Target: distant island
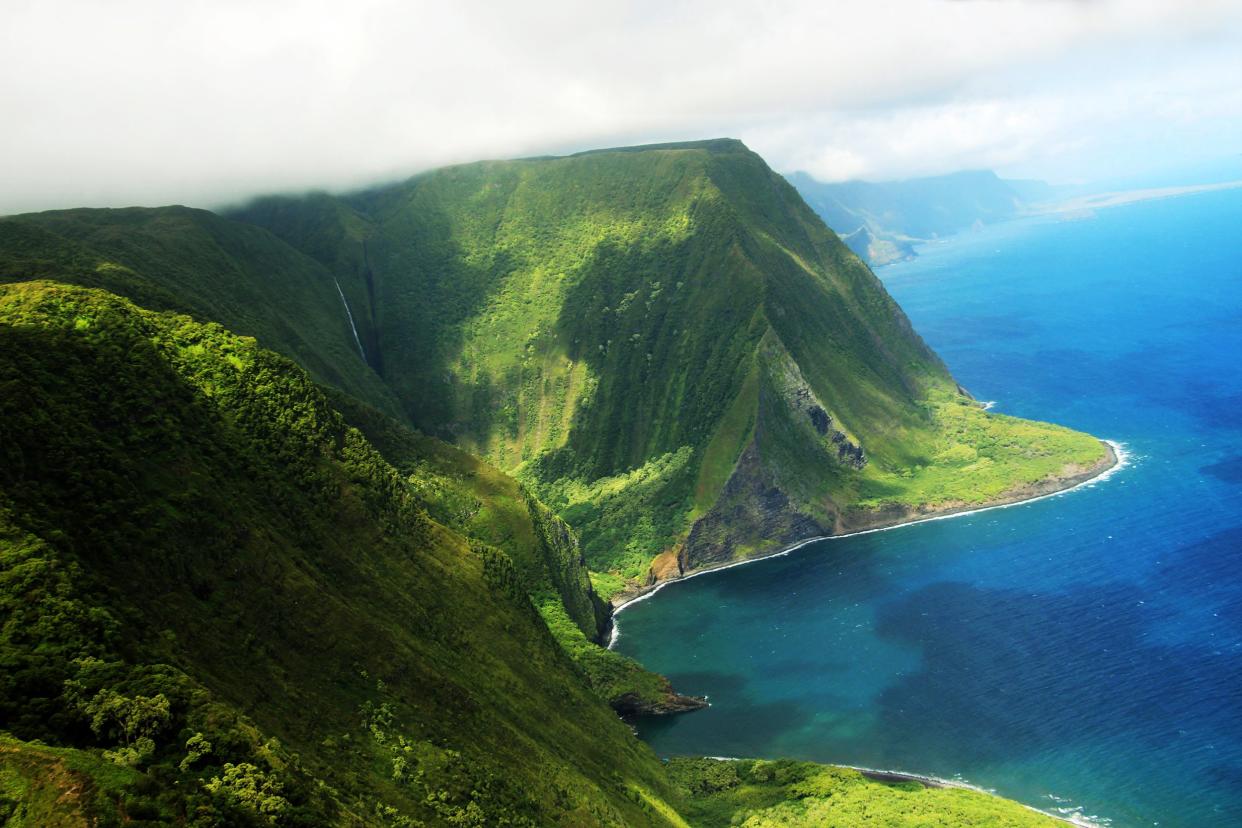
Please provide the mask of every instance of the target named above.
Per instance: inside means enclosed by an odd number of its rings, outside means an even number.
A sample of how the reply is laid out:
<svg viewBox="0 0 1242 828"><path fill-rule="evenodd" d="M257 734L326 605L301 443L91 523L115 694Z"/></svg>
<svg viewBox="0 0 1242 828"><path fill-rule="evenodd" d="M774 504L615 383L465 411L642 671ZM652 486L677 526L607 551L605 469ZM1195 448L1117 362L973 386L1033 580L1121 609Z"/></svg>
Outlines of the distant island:
<svg viewBox="0 0 1242 828"><path fill-rule="evenodd" d="M1045 214L1078 215L1096 210L1139 202L1234 189L1242 187L1242 180L1224 182L1113 191L1077 196L1053 203L1032 205L1029 212L1033 214Z"/></svg>
<svg viewBox="0 0 1242 828"><path fill-rule="evenodd" d="M1010 219L1031 211L1032 205L1048 202L1060 196L1064 189L1036 180L1006 180L989 170L972 170L937 176L882 182L856 180L834 183L820 182L802 171L786 176L811 208L869 265L878 266L915 257L915 246L978 226Z"/></svg>
<svg viewBox="0 0 1242 828"><path fill-rule="evenodd" d="M1060 215L1070 219L1090 217L1093 210L1132 203L1242 187L1242 180L1083 193L1080 187L1053 185L1038 180L1004 179L991 170L972 170L937 176L880 182L858 180L830 183L819 181L803 171L785 176L810 206L853 252L874 268L915 258L918 245L997 222L1033 215Z"/></svg>

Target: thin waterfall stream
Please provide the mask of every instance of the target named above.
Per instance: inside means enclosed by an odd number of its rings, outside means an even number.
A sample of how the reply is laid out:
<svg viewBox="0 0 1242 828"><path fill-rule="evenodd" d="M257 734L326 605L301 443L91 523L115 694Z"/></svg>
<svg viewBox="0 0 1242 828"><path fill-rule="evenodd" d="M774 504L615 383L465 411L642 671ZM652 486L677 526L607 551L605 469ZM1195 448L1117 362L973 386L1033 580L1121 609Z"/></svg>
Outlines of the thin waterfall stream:
<svg viewBox="0 0 1242 828"><path fill-rule="evenodd" d="M365 362L367 359L366 354L359 337L351 310L338 280L333 279L345 309L350 326L361 356Z"/></svg>

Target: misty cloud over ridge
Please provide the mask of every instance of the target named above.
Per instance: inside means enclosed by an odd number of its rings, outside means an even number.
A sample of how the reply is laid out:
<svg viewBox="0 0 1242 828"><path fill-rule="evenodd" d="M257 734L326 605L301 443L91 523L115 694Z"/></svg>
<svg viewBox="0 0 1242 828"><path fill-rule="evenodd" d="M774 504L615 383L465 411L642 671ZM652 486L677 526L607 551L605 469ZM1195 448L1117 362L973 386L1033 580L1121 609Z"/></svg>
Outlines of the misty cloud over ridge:
<svg viewBox="0 0 1242 828"><path fill-rule="evenodd" d="M352 188L456 161L562 152L600 146L729 135L741 138L781 170L803 169L823 179L897 177L990 166L1009 174L1068 178L1242 150L1230 145L1242 125L1242 9L1234 2L1029 2L938 0L740 4L708 2L569 3L264 2L8 0L0 12L0 213L60 206L183 203L211 205L269 191Z"/></svg>

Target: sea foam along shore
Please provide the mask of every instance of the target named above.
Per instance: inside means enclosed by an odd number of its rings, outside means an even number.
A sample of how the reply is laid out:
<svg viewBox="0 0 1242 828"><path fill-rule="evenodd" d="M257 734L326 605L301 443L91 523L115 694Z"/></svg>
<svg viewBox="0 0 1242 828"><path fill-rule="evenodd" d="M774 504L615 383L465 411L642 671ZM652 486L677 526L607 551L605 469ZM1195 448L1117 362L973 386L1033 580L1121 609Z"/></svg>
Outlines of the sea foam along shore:
<svg viewBox="0 0 1242 828"><path fill-rule="evenodd" d="M800 540L772 552L740 560L702 568L677 577L665 579L641 589L614 605L608 648L612 648L621 636L617 615L628 607L651 597L670 584L707 574L789 554L807 545L821 541L845 538L902 528L926 522L962 517L996 509L1013 507L1067 494L1076 490L1103 482L1128 465L1131 458L1123 443L1111 440L1101 440L1109 448L1113 463L1088 477L1078 480L1062 489L1018 499L1004 499L1000 502L974 508L948 510L944 512L894 522L889 524L836 535L817 536Z"/></svg>
<svg viewBox="0 0 1242 828"><path fill-rule="evenodd" d="M857 771L867 777L877 781L916 782L928 787L955 788L973 791L987 795L1005 799L993 790L984 788L960 779L947 779L923 774L834 763L823 763L837 767L846 768ZM1053 813L1013 800L1008 800L1029 810L1082 828L1106 828L1112 821L1104 817L1084 815L1079 807L1062 807L1057 809L1063 813ZM708 759L732 762L745 761L736 757L716 756L709 756ZM1068 801L1053 797L1058 801Z"/></svg>

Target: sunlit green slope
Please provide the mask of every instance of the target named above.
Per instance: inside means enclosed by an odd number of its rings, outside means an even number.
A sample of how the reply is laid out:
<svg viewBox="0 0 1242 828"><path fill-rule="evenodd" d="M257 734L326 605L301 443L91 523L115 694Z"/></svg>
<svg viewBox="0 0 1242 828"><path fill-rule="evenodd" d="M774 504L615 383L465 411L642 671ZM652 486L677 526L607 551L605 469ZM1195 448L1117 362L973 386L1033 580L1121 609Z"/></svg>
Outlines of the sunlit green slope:
<svg viewBox="0 0 1242 828"><path fill-rule="evenodd" d="M47 276L110 289L150 307L178 309L247 334L297 360L313 377L512 474L577 531L598 591L608 597L626 583L762 553L796 538L838 532L1042 491L1108 462L1104 447L1085 434L983 413L960 389L868 269L827 229L786 182L737 141L724 140L452 167L350 197L264 198L225 217L186 208L58 211L0 220L0 279Z"/></svg>
<svg viewBox="0 0 1242 828"><path fill-rule="evenodd" d="M827 826L885 828L1055 828L1066 823L1018 804L974 790L904 779L891 774L866 774L856 770L803 762L675 758L667 765L671 778L685 797L684 816L697 828L820 828Z"/></svg>
<svg viewBox="0 0 1242 828"><path fill-rule="evenodd" d="M0 722L14 737L87 750L83 775L125 766L97 783L124 800L110 814L205 825L615 824L678 824L659 763L579 677L529 602L520 573L503 552L442 527L419 508L416 491L330 405L302 369L249 340L178 315L150 313L103 292L36 281L0 287L0 665ZM22 760L0 743L8 786Z"/></svg>
<svg viewBox="0 0 1242 828"><path fill-rule="evenodd" d="M364 324L389 384L415 426L455 443L521 478L580 533L588 562L605 594L656 565L675 572L762 551L795 538L837 532L930 509L981 503L1106 461L1104 447L1086 434L986 414L967 398L872 274L761 159L736 141L724 140L451 167L351 197L265 198L231 215L259 225L324 263L372 311Z"/></svg>

